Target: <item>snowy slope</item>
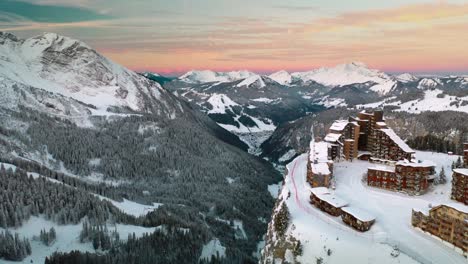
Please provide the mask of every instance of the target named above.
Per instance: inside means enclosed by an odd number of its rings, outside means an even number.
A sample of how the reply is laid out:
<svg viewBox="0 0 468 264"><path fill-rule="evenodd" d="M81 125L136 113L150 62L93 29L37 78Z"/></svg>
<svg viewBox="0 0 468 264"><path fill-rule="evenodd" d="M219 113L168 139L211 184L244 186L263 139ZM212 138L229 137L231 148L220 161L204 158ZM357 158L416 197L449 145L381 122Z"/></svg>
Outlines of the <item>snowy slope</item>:
<svg viewBox="0 0 468 264"><path fill-rule="evenodd" d="M257 88L262 88L266 86L266 85L261 76L259 75L253 75L249 77L248 77L238 84L235 86L240 87L246 86L248 87L253 86Z"/></svg>
<svg viewBox="0 0 468 264"><path fill-rule="evenodd" d="M194 84L199 83L222 82L230 82L245 79L256 75L257 74L244 70L240 71L222 72L218 72L207 70L198 71L194 70L186 73L178 78L181 81Z"/></svg>
<svg viewBox="0 0 468 264"><path fill-rule="evenodd" d="M142 112L157 111L168 116L174 116L177 109L167 103L170 101L161 86L105 58L82 42L52 33L46 33L42 35L26 39L19 39L9 33L0 33L0 77L10 81L69 97L89 105L100 113L106 113L109 107L114 106ZM150 108L148 100L154 102Z"/></svg>
<svg viewBox="0 0 468 264"><path fill-rule="evenodd" d="M376 222L368 232L361 233L344 224L339 217L333 217L321 211L309 203L311 186L306 182L306 176L307 153L297 158L287 166L288 172L280 197L280 203L286 204L290 214L289 226L286 232L286 236L290 235L301 242L303 250L302 255L295 258L302 263L315 263L316 258L322 258L324 263L332 264L341 263L370 263L466 263L466 259L452 248L444 243L413 228L410 223L411 219L411 211L413 207L427 207L429 203L449 202L450 177L447 184L438 186L425 195L415 197L369 187L362 183L362 177L370 163L364 161L342 162L335 164L336 190L332 192L349 203L368 212L377 217ZM437 163L437 172L443 166L448 172L452 162L458 156L425 152L416 152L417 157L421 159L429 159ZM273 231L270 223L266 249L264 249L262 263L277 258L273 253L279 242L277 234ZM296 263L291 250L287 250L285 257L292 263ZM400 254L396 257L391 256L391 252ZM327 254L329 248L331 253Z"/></svg>
<svg viewBox="0 0 468 264"><path fill-rule="evenodd" d="M364 108L371 108L387 106L395 106L400 107L394 110L397 111L403 111L411 113L419 113L427 111L432 111L436 112L443 111L455 111L468 113L468 96L463 97L459 97L443 94L443 90L435 89L433 90L425 90L423 98L409 101L404 103L400 103L402 102L394 99L397 97L392 97L379 102L361 105L357 105L357 107Z"/></svg>
<svg viewBox="0 0 468 264"><path fill-rule="evenodd" d="M84 243L80 243L79 238L82 228L82 224L72 225L58 225L55 223L45 219L42 217L33 217L24 223L22 227L15 229L10 229L10 232L17 233L22 237L28 238L31 242L32 254L21 261L17 262L12 261L0 260L0 263L44 263L45 258L51 255L55 252L69 252L73 250L76 250L84 252L95 252L91 242ZM129 234L134 234L139 237L146 233L152 233L159 227L149 227L151 228L120 224L108 225L108 230L117 230L122 241L127 239ZM38 237L41 230L43 229L48 230L53 227L56 231L57 237L55 242L50 247L46 246L41 242L33 239L33 237ZM4 231L1 227L0 231Z"/></svg>

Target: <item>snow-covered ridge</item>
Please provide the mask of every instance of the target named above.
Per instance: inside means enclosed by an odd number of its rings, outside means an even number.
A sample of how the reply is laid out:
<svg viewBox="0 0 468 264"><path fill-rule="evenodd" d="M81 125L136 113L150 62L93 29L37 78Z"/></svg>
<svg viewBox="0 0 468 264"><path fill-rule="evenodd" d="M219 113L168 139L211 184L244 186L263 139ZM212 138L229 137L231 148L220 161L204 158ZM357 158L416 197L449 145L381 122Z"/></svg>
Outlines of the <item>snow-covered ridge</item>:
<svg viewBox="0 0 468 264"><path fill-rule="evenodd" d="M178 78L180 80L188 83L192 83L196 84L199 83L222 82L231 82L248 78L258 75L252 72L244 70L240 71L221 72L217 72L209 70L194 70L186 73Z"/></svg>
<svg viewBox="0 0 468 264"><path fill-rule="evenodd" d="M243 81L236 85L237 87L241 87L245 86L249 87L249 86L253 85L257 88L261 88L266 86L266 85L261 76L257 75L253 75L243 80Z"/></svg>
<svg viewBox="0 0 468 264"><path fill-rule="evenodd" d="M128 108L135 111L148 111L148 98L157 101L153 106L169 116L174 116L175 108L169 105L166 97L161 95L166 92L157 84L148 80L144 77L113 62L99 54L83 42L52 33L47 33L27 39L20 39L10 34L0 32L0 76L11 81L68 97L93 106L97 111L106 112L109 107L113 106Z"/></svg>
<svg viewBox="0 0 468 264"><path fill-rule="evenodd" d="M282 70L269 75L269 78L275 81L280 84L285 85L289 85L291 84L293 79L292 78L291 74L284 70Z"/></svg>
<svg viewBox="0 0 468 264"><path fill-rule="evenodd" d="M403 73L394 77L399 81L403 83L413 82L418 80L419 78L411 74L407 73Z"/></svg>
<svg viewBox="0 0 468 264"><path fill-rule="evenodd" d="M304 72L296 72L291 74L291 75L304 81L309 81L311 80L324 85L332 87L363 83L372 82L378 85L377 87L371 87L370 89L382 94L388 94L397 82L393 78L385 73L378 70L369 69L365 64L358 62L353 62L348 64L341 64L331 68L327 68L325 67L310 71Z"/></svg>

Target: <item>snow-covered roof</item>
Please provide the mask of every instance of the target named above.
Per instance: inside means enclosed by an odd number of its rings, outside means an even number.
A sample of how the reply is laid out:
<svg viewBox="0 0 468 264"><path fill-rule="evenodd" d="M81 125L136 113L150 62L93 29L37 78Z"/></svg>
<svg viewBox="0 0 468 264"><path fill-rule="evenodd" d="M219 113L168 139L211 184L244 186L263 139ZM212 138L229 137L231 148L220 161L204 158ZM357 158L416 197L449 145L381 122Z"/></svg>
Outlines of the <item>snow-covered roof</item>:
<svg viewBox="0 0 468 264"><path fill-rule="evenodd" d="M331 174L329 167L327 163L316 163L318 164L313 164L311 165L312 169L313 172L318 174L327 175Z"/></svg>
<svg viewBox="0 0 468 264"><path fill-rule="evenodd" d="M395 167L391 166L377 165L376 165L372 167L368 167L369 170L373 170L382 171L393 172L394 174L395 170Z"/></svg>
<svg viewBox="0 0 468 264"><path fill-rule="evenodd" d="M404 152L411 153L415 153L415 151L406 144L392 129L388 128L384 129L379 129L383 132L393 140Z"/></svg>
<svg viewBox="0 0 468 264"><path fill-rule="evenodd" d="M311 191L314 195L329 194L330 194L330 192L328 188L324 187L314 187L316 188L312 188Z"/></svg>
<svg viewBox="0 0 468 264"><path fill-rule="evenodd" d="M429 215L430 208L431 209L433 209L428 207L426 208L413 208L414 211L419 212L427 216Z"/></svg>
<svg viewBox="0 0 468 264"><path fill-rule="evenodd" d="M328 134L327 134L324 140L330 142L335 142L339 140L339 138L343 135L336 133L330 133Z"/></svg>
<svg viewBox="0 0 468 264"><path fill-rule="evenodd" d="M384 122L376 122L376 124L383 127L383 126L387 126L388 125Z"/></svg>
<svg viewBox="0 0 468 264"><path fill-rule="evenodd" d="M311 163L311 168L314 173L326 175L331 174L328 163L333 161L328 159L328 145L330 145L326 142L315 142L313 139L310 143L310 151L309 156Z"/></svg>
<svg viewBox="0 0 468 264"><path fill-rule="evenodd" d="M316 195L319 199L325 202L326 202L336 208L340 208L345 206L349 203L332 194L319 194L317 195Z"/></svg>
<svg viewBox="0 0 468 264"><path fill-rule="evenodd" d="M328 143L326 142L315 142L313 139L310 143L310 159L312 162L316 160L318 162L327 162L329 161L328 156Z"/></svg>
<svg viewBox="0 0 468 264"><path fill-rule="evenodd" d="M337 131L343 131L346 126L349 122L348 120L335 120L333 124L331 125L330 130Z"/></svg>
<svg viewBox="0 0 468 264"><path fill-rule="evenodd" d="M465 176L468 176L468 169L458 168L460 169L454 169L453 171L459 174L461 174Z"/></svg>
<svg viewBox="0 0 468 264"><path fill-rule="evenodd" d="M429 211L436 208L440 206L446 206L454 209L463 213L468 214L468 206L465 205L461 203L453 202L449 202L451 203L435 204L435 205L433 204L431 208L427 207L428 208L413 208L414 211L420 212L426 215L429 215Z"/></svg>
<svg viewBox="0 0 468 264"><path fill-rule="evenodd" d="M410 162L407 160L402 160L404 161L399 161L395 164L398 165L412 167L435 167L436 165L434 162L427 160L420 161L416 162Z"/></svg>
<svg viewBox="0 0 468 264"><path fill-rule="evenodd" d="M353 216L357 219L362 221L367 222L375 220L375 217L371 215L367 212L359 208L355 207L344 207L342 208L343 212L347 213Z"/></svg>

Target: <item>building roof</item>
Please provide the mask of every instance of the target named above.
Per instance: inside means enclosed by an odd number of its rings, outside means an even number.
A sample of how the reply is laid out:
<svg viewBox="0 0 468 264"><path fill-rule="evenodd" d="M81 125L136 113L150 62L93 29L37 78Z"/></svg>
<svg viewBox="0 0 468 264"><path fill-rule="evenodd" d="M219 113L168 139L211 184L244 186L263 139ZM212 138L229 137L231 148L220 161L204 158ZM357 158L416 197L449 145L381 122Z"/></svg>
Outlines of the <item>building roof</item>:
<svg viewBox="0 0 468 264"><path fill-rule="evenodd" d="M376 122L377 125L382 126L386 126L388 125L384 122L380 121L381 122Z"/></svg>
<svg viewBox="0 0 468 264"><path fill-rule="evenodd" d="M330 192L328 188L324 187L314 187L316 188L312 188L311 191L314 195L329 194L330 194Z"/></svg>
<svg viewBox="0 0 468 264"><path fill-rule="evenodd" d="M368 212L356 207L344 207L343 206L342 211L349 214L353 216L357 219L362 221L367 222L375 220L375 217L368 213Z"/></svg>
<svg viewBox="0 0 468 264"><path fill-rule="evenodd" d="M404 161L399 161L395 164L398 165L410 167L434 167L437 165L433 162L428 160L426 160L415 162L410 162L407 160L402 160Z"/></svg>
<svg viewBox="0 0 468 264"><path fill-rule="evenodd" d="M324 140L330 142L335 142L339 140L339 139L342 135L338 133L330 133L328 134L327 134Z"/></svg>
<svg viewBox="0 0 468 264"><path fill-rule="evenodd" d="M366 110L363 110L359 113L364 114L365 114L371 116L374 114L366 112Z"/></svg>
<svg viewBox="0 0 468 264"><path fill-rule="evenodd" d="M326 202L336 208L340 208L345 206L349 203L332 194L318 194L320 195L316 195L319 199L325 202Z"/></svg>
<svg viewBox="0 0 468 264"><path fill-rule="evenodd" d="M468 169L458 168L460 169L454 169L453 171L459 174L461 174L465 176L468 176Z"/></svg>
<svg viewBox="0 0 468 264"><path fill-rule="evenodd" d="M329 144L326 142L316 142L313 139L310 143L310 148L309 157L311 164L311 168L314 173L320 174L327 175L331 174L328 163L331 163L332 161L328 159L328 148Z"/></svg>
<svg viewBox="0 0 468 264"><path fill-rule="evenodd" d="M337 131L342 131L344 130L346 126L349 122L348 120L335 120L333 124L331 125L330 130Z"/></svg>
<svg viewBox="0 0 468 264"><path fill-rule="evenodd" d="M454 209L458 211L463 213L468 214L468 206L464 205L465 204L454 202L452 202L450 203L437 204L433 205L430 209L429 207L423 208L413 208L414 211L420 212L428 216L430 211L442 206L446 206Z"/></svg>
<svg viewBox="0 0 468 264"><path fill-rule="evenodd" d="M394 173L395 171L395 167L391 166L379 165L375 165L372 167L368 167L369 170L373 170L382 171L390 172Z"/></svg>
<svg viewBox="0 0 468 264"><path fill-rule="evenodd" d="M415 153L415 151L406 144L392 129L388 128L384 129L380 129L380 131L384 132L386 135L390 137L390 139L394 141L394 143L398 145L404 152L411 153Z"/></svg>

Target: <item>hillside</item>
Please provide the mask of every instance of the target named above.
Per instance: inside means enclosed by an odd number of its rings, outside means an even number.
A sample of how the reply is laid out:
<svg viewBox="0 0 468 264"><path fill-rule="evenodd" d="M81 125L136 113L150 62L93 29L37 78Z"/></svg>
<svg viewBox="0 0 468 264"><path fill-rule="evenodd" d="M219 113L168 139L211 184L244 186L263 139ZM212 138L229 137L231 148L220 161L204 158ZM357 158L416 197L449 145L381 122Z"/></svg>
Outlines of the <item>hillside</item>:
<svg viewBox="0 0 468 264"><path fill-rule="evenodd" d="M273 202L267 188L268 184L277 182L280 177L271 165L246 153L244 144L237 138L154 82L107 59L82 42L50 33L28 39L21 39L3 32L0 36L0 113L2 120L0 127L0 158L5 165L18 167L20 173L31 173L54 184L66 183L62 188L76 188L85 195L102 195L115 200L114 206L128 199L150 209L153 203L159 204L154 212L138 221L121 223L136 225L125 229L131 232L141 226L163 229L148 237L134 238L136 244L155 237L160 237L157 243L147 243L146 247L157 250L162 244L171 245L183 239L177 231L171 232L163 231L183 229L194 234L183 243L192 250L188 253L182 248L171 248L173 254L164 256L161 261L181 257L196 263L203 252L203 245L217 238L225 249L225 257L249 262L256 261L251 255L264 232ZM39 217L37 229L55 227L61 231L58 243L62 243L67 230L74 230L72 236L81 229L81 220L65 220L64 224L78 225L70 229L62 229L56 211L48 212L48 218L43 219L41 214L33 213L33 217ZM27 221L36 219L26 214L23 223L12 229L32 239L33 234L24 230ZM75 249L95 252L89 247L83 247L75 240L66 251ZM99 219L99 224L113 225L115 217ZM125 250L139 251L131 245L127 245ZM84 210L82 215L89 218L92 212ZM41 250L33 247L33 256L38 256L34 251ZM48 195L39 191L38 196Z"/></svg>

